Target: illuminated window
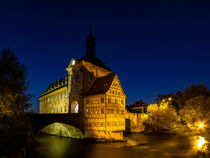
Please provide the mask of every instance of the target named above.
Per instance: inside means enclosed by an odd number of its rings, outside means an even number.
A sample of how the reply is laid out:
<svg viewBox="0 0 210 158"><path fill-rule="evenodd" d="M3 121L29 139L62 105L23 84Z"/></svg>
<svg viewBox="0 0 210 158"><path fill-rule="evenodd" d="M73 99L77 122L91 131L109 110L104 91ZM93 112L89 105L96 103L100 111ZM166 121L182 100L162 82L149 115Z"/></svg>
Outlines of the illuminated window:
<svg viewBox="0 0 210 158"><path fill-rule="evenodd" d="M119 114L119 109L116 110L117 114Z"/></svg>
<svg viewBox="0 0 210 158"><path fill-rule="evenodd" d="M101 103L104 103L104 98L101 98Z"/></svg>
<svg viewBox="0 0 210 158"><path fill-rule="evenodd" d="M107 112L107 114L110 114L110 109L108 107Z"/></svg>
<svg viewBox="0 0 210 158"><path fill-rule="evenodd" d="M115 104L118 104L118 100L116 98L115 100Z"/></svg>
<svg viewBox="0 0 210 158"><path fill-rule="evenodd" d="M124 114L124 110L121 110L121 113Z"/></svg>
<svg viewBox="0 0 210 158"><path fill-rule="evenodd" d="M114 109L111 109L111 114L115 113L114 112Z"/></svg>
<svg viewBox="0 0 210 158"><path fill-rule="evenodd" d="M87 99L86 102L86 104L89 104L89 99Z"/></svg>
<svg viewBox="0 0 210 158"><path fill-rule="evenodd" d="M103 127L103 122L101 122L101 127Z"/></svg>
<svg viewBox="0 0 210 158"><path fill-rule="evenodd" d="M121 104L124 104L124 102L125 101L121 100Z"/></svg>

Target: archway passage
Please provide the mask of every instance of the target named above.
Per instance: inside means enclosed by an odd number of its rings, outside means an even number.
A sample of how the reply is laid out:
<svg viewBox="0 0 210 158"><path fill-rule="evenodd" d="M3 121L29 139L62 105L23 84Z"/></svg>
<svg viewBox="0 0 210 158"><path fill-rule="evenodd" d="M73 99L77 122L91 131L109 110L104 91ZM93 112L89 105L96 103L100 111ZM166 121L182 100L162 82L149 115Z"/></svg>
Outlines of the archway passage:
<svg viewBox="0 0 210 158"><path fill-rule="evenodd" d="M77 101L73 101L71 104L71 113L79 113L79 103Z"/></svg>
<svg viewBox="0 0 210 158"><path fill-rule="evenodd" d="M79 139L83 139L84 137L83 133L77 128L73 126L67 124L56 122L54 123L53 123L49 125L48 125L40 130L41 134L42 133L53 135L65 137L67 137Z"/></svg>

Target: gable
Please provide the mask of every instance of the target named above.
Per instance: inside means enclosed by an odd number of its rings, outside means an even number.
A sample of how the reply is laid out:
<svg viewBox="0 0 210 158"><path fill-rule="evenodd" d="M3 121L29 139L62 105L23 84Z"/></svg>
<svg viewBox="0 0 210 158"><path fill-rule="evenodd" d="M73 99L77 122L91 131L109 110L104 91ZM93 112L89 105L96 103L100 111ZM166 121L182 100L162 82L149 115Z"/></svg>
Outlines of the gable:
<svg viewBox="0 0 210 158"><path fill-rule="evenodd" d="M107 94L118 95L118 96L122 96L126 98L128 97L125 95L125 94L120 81L117 74L116 74L114 78L108 91L107 90Z"/></svg>

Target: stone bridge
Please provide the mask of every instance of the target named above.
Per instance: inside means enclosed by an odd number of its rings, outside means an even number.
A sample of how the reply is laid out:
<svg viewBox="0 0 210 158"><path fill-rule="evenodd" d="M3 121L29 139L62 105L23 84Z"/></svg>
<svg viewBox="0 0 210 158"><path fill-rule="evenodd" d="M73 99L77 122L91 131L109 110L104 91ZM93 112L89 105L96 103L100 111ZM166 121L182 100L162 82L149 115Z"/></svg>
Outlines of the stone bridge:
<svg viewBox="0 0 210 158"><path fill-rule="evenodd" d="M34 130L38 131L47 126L54 123L59 123L73 126L77 128L82 131L83 135L84 133L83 118L81 114L77 113L72 113L70 114L35 114L31 116L31 121L34 128Z"/></svg>
<svg viewBox="0 0 210 158"><path fill-rule="evenodd" d="M85 135L85 129L83 119L83 117L81 113L72 113L68 114L35 114L31 116L31 121L35 131L40 131L44 133L55 135L71 137L74 135L73 138L81 138L81 137L77 135ZM125 132L140 132L144 130L143 122L144 116L144 114L131 113L127 112L126 111L125 118Z"/></svg>

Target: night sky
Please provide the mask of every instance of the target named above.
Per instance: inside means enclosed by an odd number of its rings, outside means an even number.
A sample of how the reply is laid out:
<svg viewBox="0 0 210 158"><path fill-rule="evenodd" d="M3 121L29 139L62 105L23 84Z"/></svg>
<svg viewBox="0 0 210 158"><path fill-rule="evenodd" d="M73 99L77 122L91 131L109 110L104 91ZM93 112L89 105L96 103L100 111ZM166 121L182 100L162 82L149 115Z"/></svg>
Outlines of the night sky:
<svg viewBox="0 0 210 158"><path fill-rule="evenodd" d="M202 1L161 1L130 1L114 0L83 1L41 0L18 0L14 1L8 0L4 1L0 0L0 50L9 47L14 50L21 63L26 65L28 76L31 86L28 92L34 95L33 101L33 111L38 112L38 100L39 94L47 88L49 84L67 75L66 69L72 57L77 58L83 57L86 53L85 43L88 32L88 25L93 23L93 34L96 39L96 56L102 60L111 70L117 72L127 97L127 105L132 103L136 100L141 99L147 103L154 103L154 100L158 94L165 94L182 90L192 84L205 84L210 88L210 3L208 0Z"/></svg>

